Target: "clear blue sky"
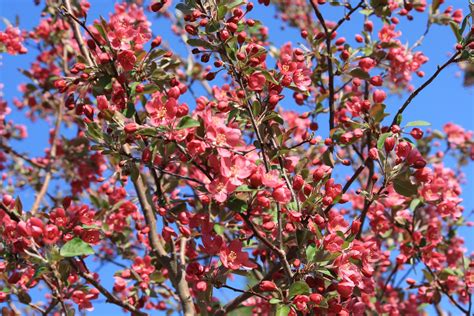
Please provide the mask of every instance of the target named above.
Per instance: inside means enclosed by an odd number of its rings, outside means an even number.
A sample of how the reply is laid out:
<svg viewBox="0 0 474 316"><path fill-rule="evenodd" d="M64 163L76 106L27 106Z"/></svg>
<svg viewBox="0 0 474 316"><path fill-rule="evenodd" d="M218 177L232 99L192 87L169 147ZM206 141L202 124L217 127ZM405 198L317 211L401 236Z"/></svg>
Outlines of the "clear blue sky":
<svg viewBox="0 0 474 316"><path fill-rule="evenodd" d="M404 115L404 121L423 120L431 122L434 129L441 129L446 122L453 122L474 131L474 89L462 87L462 79L459 69L455 66L447 69L426 89L412 103ZM450 28L434 25L421 48L430 59L428 63L424 65L422 69L428 75L434 72L437 66L447 60L449 52L454 45L455 40ZM27 69L36 54L31 48L29 54L21 56L13 56L3 55L0 68L0 80L5 86L3 92L6 99L10 101L14 96L20 96L17 87L25 79L16 69L21 68ZM39 23L41 6L33 6L33 0L0 0L0 16L14 22L18 14L21 28L31 29ZM24 118L23 114L14 110L13 114L8 117L19 123L25 123L28 127L29 138L15 145L21 151L27 151L33 154L41 155L43 150L47 146L48 125L43 122L32 124ZM256 4L255 9L251 14L253 18L262 20L269 28L271 41L278 46L288 41L296 41L300 39L299 33L292 29L280 30L281 22L274 19L274 9ZM415 19L412 23L402 19L402 42L414 43L423 32L426 24L426 14L415 14ZM472 164L464 170L469 183L463 186L464 205L466 209L465 213L469 213L474 207L474 169ZM171 43L173 47L178 47L178 52L185 52L182 45L178 43L175 36L171 35L169 22L162 20L158 21L152 20L153 24L152 29L155 35L160 35ZM101 15L106 16L112 11L114 1L106 0L91 0L91 10L89 16L89 22ZM354 36L351 22L360 25L360 19L355 18L340 29L340 34L351 40ZM95 311L90 315L106 315L118 310L107 304L97 304ZM394 112L405 99L406 95L399 97L391 97L387 102L389 111ZM341 16L341 10L322 11L329 19L338 20ZM104 280L109 289L112 284L111 269L104 269ZM469 253L474 250L474 240L470 238L465 238ZM463 5L463 11L467 13L467 1L454 1L458 5ZM422 83L423 79L414 78L413 84L416 88ZM298 110L298 108L290 104L291 100L287 97L285 106ZM460 234L466 237L470 233L467 229L462 229ZM443 307L456 313L445 301ZM27 204L31 199L31 195L25 198ZM0 21L0 30L5 28Z"/></svg>

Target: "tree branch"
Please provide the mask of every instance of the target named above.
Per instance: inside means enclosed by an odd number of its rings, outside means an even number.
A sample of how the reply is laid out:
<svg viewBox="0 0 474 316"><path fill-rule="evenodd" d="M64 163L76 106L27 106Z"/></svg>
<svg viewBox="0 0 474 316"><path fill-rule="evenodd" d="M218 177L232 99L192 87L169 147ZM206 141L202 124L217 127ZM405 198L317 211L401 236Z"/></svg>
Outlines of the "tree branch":
<svg viewBox="0 0 474 316"><path fill-rule="evenodd" d="M132 179L134 187L138 197L147 224L150 229L148 236L153 252L155 253L160 264L167 268L169 272L169 277L179 296L183 310L185 316L195 315L194 305L184 273L179 273L182 271L177 271L177 265L172 265L164 246L163 242L159 238L157 232L157 227L156 223L155 212L151 198L144 183L141 175L139 175L137 179ZM66 15L70 17L79 25L84 28L93 39L97 42L97 41L86 26L80 21L72 15L68 8L67 9ZM74 35L78 43L84 43L80 32L75 32ZM129 149L125 146L122 148L125 153L130 154ZM119 76L114 66L117 77ZM99 42L99 47L102 48ZM83 46L85 50L87 48Z"/></svg>
<svg viewBox="0 0 474 316"><path fill-rule="evenodd" d="M415 97L430 84L434 81L434 80L441 72L444 69L449 65L454 62L455 62L455 59L459 56L459 52L456 52L451 58L442 65L437 67L437 69L432 76L419 87L414 91L411 94L401 107L399 109L395 115L391 124L391 126L397 124L398 118L405 110Z"/></svg>
<svg viewBox="0 0 474 316"><path fill-rule="evenodd" d="M83 272L76 268L76 271L80 276L86 280L98 290L102 294L106 297L107 301L123 308L134 314L144 316L149 315L141 311L134 306L119 298L110 292L91 276Z"/></svg>
<svg viewBox="0 0 474 316"><path fill-rule="evenodd" d="M331 33L328 29L324 18L318 8L318 6L315 2L315 0L310 0L310 2L316 15L318 20L322 26L325 34L325 38L327 53L327 63L328 68L327 70L329 83L329 130L331 131L335 126L335 120L334 95L335 97L334 88L334 77L332 60L331 41Z"/></svg>
<svg viewBox="0 0 474 316"><path fill-rule="evenodd" d="M51 146L48 164L46 168L46 173L43 184L38 194L30 211L33 215L37 211L43 199L47 192L52 176L52 167L56 157L57 145L57 140L62 121L63 116L62 105L60 102L57 111L57 117L51 141Z"/></svg>
<svg viewBox="0 0 474 316"><path fill-rule="evenodd" d="M277 247L264 236L261 233L255 226L253 222L250 220L249 215L245 214L240 214L244 221L247 225L252 231L257 238L261 241L277 255L281 262L285 271L288 276L288 277L293 278L293 273L291 269L291 267L286 257L284 250Z"/></svg>
<svg viewBox="0 0 474 316"><path fill-rule="evenodd" d="M235 298L224 306L221 309L216 315L225 315L231 311L241 306L241 303L253 296L255 292L259 290L260 283L258 283L241 295ZM264 280L270 280L273 278L273 274L275 273L281 268L280 265L275 265L265 276L260 282Z"/></svg>
<svg viewBox="0 0 474 316"><path fill-rule="evenodd" d="M95 65L94 61L92 60L88 50L84 42L83 38L81 34L80 27L81 22L72 14L72 9L71 5L70 0L63 0L65 6L67 10L67 15L71 21L70 22L74 35L74 37L76 40L78 44L81 51L81 53L86 60L88 65L93 66L91 65Z"/></svg>
<svg viewBox="0 0 474 316"><path fill-rule="evenodd" d="M350 10L346 15L337 22L336 26L332 29L330 33L331 35L335 32L337 31L337 30L345 21L350 20L350 16L358 9L362 7L364 7L364 0L361 0L356 6L351 9Z"/></svg>
<svg viewBox="0 0 474 316"><path fill-rule="evenodd" d="M4 150L5 153L10 154L10 153L15 156L25 161L31 165L39 169L46 169L46 166L40 164L34 161L25 155L18 152L9 146L3 143L0 143L0 148Z"/></svg>

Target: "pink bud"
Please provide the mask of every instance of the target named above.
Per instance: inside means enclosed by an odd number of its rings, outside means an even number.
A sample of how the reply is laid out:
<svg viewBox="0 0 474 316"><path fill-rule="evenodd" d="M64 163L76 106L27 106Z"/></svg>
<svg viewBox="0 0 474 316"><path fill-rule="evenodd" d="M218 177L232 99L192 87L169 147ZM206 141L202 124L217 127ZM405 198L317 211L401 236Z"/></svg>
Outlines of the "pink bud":
<svg viewBox="0 0 474 316"><path fill-rule="evenodd" d="M343 282L338 283L337 288L337 292L342 296L340 297L346 298L350 297L352 294L354 286L350 283L346 281L341 281Z"/></svg>
<svg viewBox="0 0 474 316"><path fill-rule="evenodd" d="M293 180L293 189L297 191L301 190L301 189L303 186L305 181L304 180L301 175L296 175L294 179Z"/></svg>
<svg viewBox="0 0 474 316"><path fill-rule="evenodd" d="M261 282L259 286L260 290L264 292L269 292L277 290L277 288L276 284L272 281L265 280Z"/></svg>
<svg viewBox="0 0 474 316"><path fill-rule="evenodd" d="M386 94L385 91L381 90L375 90L373 93L373 99L375 103L383 103L386 98Z"/></svg>
<svg viewBox="0 0 474 316"><path fill-rule="evenodd" d="M383 84L383 80L381 76L375 76L370 79L370 83L375 86L381 86Z"/></svg>
<svg viewBox="0 0 474 316"><path fill-rule="evenodd" d="M410 133L410 134L414 139L418 140L422 138L423 136L423 131L421 129L417 128L413 128Z"/></svg>
<svg viewBox="0 0 474 316"><path fill-rule="evenodd" d="M138 125L135 123L129 123L125 125L124 129L125 133L130 134L131 134L137 131L138 129Z"/></svg>
<svg viewBox="0 0 474 316"><path fill-rule="evenodd" d="M384 146L385 150L387 153L393 150L396 141L394 137L388 137L385 139Z"/></svg>
<svg viewBox="0 0 474 316"><path fill-rule="evenodd" d="M332 168L328 166L324 165L322 165L313 172L313 180L316 182L320 181L325 177L331 174L332 170Z"/></svg>
<svg viewBox="0 0 474 316"><path fill-rule="evenodd" d="M374 147L369 150L369 155L370 159L374 160L378 160L379 158L379 156L378 149Z"/></svg>
<svg viewBox="0 0 474 316"><path fill-rule="evenodd" d="M367 72L371 70L375 65L376 64L374 60L372 58L366 57L364 58L362 58L359 62L359 66L362 70Z"/></svg>

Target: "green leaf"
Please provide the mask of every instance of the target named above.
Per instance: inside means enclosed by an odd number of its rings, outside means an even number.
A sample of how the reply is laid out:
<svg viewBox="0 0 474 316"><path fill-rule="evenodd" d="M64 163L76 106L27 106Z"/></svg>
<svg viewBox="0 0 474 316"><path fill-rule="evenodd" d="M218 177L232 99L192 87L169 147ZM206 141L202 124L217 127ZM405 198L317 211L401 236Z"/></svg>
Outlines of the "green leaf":
<svg viewBox="0 0 474 316"><path fill-rule="evenodd" d="M384 117L388 116L388 114L384 112L386 107L384 104L378 103L371 108L369 112L370 116L374 119L375 122L380 122L382 121Z"/></svg>
<svg viewBox="0 0 474 316"><path fill-rule="evenodd" d="M229 316L249 316L253 315L253 306L245 306L236 309L232 311L227 314Z"/></svg>
<svg viewBox="0 0 474 316"><path fill-rule="evenodd" d="M18 214L22 214L23 212L23 205L21 200L19 196L17 196L15 200L15 209Z"/></svg>
<svg viewBox="0 0 474 316"><path fill-rule="evenodd" d="M418 193L417 192L418 187L411 182L408 174L395 178L393 182L393 186L396 192L401 195L408 197L410 197Z"/></svg>
<svg viewBox="0 0 474 316"><path fill-rule="evenodd" d="M224 18L227 12L227 7L224 5L220 5L218 8L217 12L218 14L218 19L221 20Z"/></svg>
<svg viewBox="0 0 474 316"><path fill-rule="evenodd" d="M382 151L384 147L385 140L393 133L390 132L388 133L384 133L381 135L380 136L377 142L377 148Z"/></svg>
<svg viewBox="0 0 474 316"><path fill-rule="evenodd" d="M373 12L373 10L371 9L362 9L364 10L360 10L359 12L364 15L368 16L372 14Z"/></svg>
<svg viewBox="0 0 474 316"><path fill-rule="evenodd" d="M187 15L192 14L193 10L193 8L189 7L187 4L183 3L178 3L175 8L180 11L184 14Z"/></svg>
<svg viewBox="0 0 474 316"><path fill-rule="evenodd" d="M467 25L468 20L471 18L472 13L471 13L467 15L466 15L461 25L460 33L463 34Z"/></svg>
<svg viewBox="0 0 474 316"><path fill-rule="evenodd" d="M223 236L225 231L225 227L219 224L214 224L214 228L213 226L215 232L219 235Z"/></svg>
<svg viewBox="0 0 474 316"><path fill-rule="evenodd" d="M100 24L96 24L94 25L96 29L102 37L103 39L107 39L107 36L105 31L102 25Z"/></svg>
<svg viewBox="0 0 474 316"><path fill-rule="evenodd" d="M462 40L462 34L461 34L459 25L455 22L454 21L450 21L449 24L456 38L457 42L461 42Z"/></svg>
<svg viewBox="0 0 474 316"><path fill-rule="evenodd" d="M271 73L267 71L263 70L261 71L262 73L266 79L266 80L271 82L275 84L279 84L278 83Z"/></svg>
<svg viewBox="0 0 474 316"><path fill-rule="evenodd" d="M278 304L282 302L280 299L276 298L271 298L269 301L270 304Z"/></svg>
<svg viewBox="0 0 474 316"><path fill-rule="evenodd" d="M127 105L127 107L124 112L125 117L129 118L133 117L136 111L133 102L128 102Z"/></svg>
<svg viewBox="0 0 474 316"><path fill-rule="evenodd" d="M406 127L415 126L429 126L432 124L426 121L420 120L416 120L418 121L413 121L406 124Z"/></svg>
<svg viewBox="0 0 474 316"><path fill-rule="evenodd" d="M194 119L189 116L184 116L178 124L177 128L176 129L178 130L196 127L198 127L200 126L200 122Z"/></svg>
<svg viewBox="0 0 474 316"><path fill-rule="evenodd" d="M217 32L220 28L221 27L220 23L214 20L212 21L210 21L206 26L206 33L212 33Z"/></svg>
<svg viewBox="0 0 474 316"><path fill-rule="evenodd" d="M316 247L313 245L308 245L306 249L306 257L308 262L312 262L314 260L316 252Z"/></svg>
<svg viewBox="0 0 474 316"><path fill-rule="evenodd" d="M356 68L349 72L351 76L359 78L365 80L369 80L370 78L370 74L364 71L360 68Z"/></svg>
<svg viewBox="0 0 474 316"><path fill-rule="evenodd" d="M277 112L271 112L263 118L262 122L269 121L267 120L272 120L282 125L284 124L284 120L283 119Z"/></svg>
<svg viewBox="0 0 474 316"><path fill-rule="evenodd" d="M194 47L201 47L209 49L213 49L214 48L210 43L205 40L197 38L187 39L187 44Z"/></svg>
<svg viewBox="0 0 474 316"><path fill-rule="evenodd" d="M90 255L94 254L94 251L92 247L88 244L78 237L76 237L63 245L60 251L60 255L64 257L72 257L77 256Z"/></svg>
<svg viewBox="0 0 474 316"><path fill-rule="evenodd" d="M148 128L143 128L138 130L137 133L139 135L148 136L152 137L157 135L160 130L160 127L156 128L146 127Z"/></svg>
<svg viewBox="0 0 474 316"><path fill-rule="evenodd" d="M31 296L25 291L21 290L17 294L18 299L21 303L26 304L30 304L32 300Z"/></svg>
<svg viewBox="0 0 474 316"><path fill-rule="evenodd" d="M150 279L157 283L162 283L166 281L166 278L161 271L155 271L150 275Z"/></svg>
<svg viewBox="0 0 474 316"><path fill-rule="evenodd" d="M306 294L310 293L310 289L307 283L303 281L297 281L290 286L289 293L289 297L293 297L297 295Z"/></svg>
<svg viewBox="0 0 474 316"><path fill-rule="evenodd" d="M402 121L402 114L400 114L397 116L396 123L398 125L400 125Z"/></svg>
<svg viewBox="0 0 474 316"><path fill-rule="evenodd" d="M332 154L330 150L328 149L323 153L322 158L324 164L333 168L334 168L334 159Z"/></svg>
<svg viewBox="0 0 474 316"><path fill-rule="evenodd" d="M416 198L412 200L409 207L411 211L415 211L416 208L420 205L421 201L420 199Z"/></svg>
<svg viewBox="0 0 474 316"><path fill-rule="evenodd" d="M278 305L277 308L275 316L286 316L288 315L290 311L290 307L286 305Z"/></svg>
<svg viewBox="0 0 474 316"><path fill-rule="evenodd" d="M234 190L237 192L252 192L256 190L251 188L247 185L241 185Z"/></svg>
<svg viewBox="0 0 474 316"><path fill-rule="evenodd" d="M226 4L227 9L232 10L232 9L245 3L245 1L239 0L234 0L236 1L231 1L231 2Z"/></svg>
<svg viewBox="0 0 474 316"><path fill-rule="evenodd" d="M101 143L103 139L102 131L101 130L97 123L93 122L87 125L86 133L85 133L88 138L98 143Z"/></svg>
<svg viewBox="0 0 474 316"><path fill-rule="evenodd" d="M237 198L233 197L229 202L228 204L228 208L234 212L239 213L241 213L247 210L248 206L246 202Z"/></svg>
<svg viewBox="0 0 474 316"><path fill-rule="evenodd" d="M425 277L428 282L432 282L433 281L433 277L431 273L428 270L424 269L422 271Z"/></svg>

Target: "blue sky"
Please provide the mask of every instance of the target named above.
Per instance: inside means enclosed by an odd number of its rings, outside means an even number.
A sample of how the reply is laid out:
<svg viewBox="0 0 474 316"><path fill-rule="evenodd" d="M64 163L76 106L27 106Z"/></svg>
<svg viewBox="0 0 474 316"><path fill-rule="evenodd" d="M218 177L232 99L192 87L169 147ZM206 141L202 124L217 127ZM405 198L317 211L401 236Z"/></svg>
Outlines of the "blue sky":
<svg viewBox="0 0 474 316"><path fill-rule="evenodd" d="M434 129L441 129L446 122L453 122L474 131L474 88L462 88L462 78L459 68L452 66L446 70L426 89L414 100L404 114L404 122L415 120L423 120L431 122ZM420 49L431 59L421 68L428 76L435 71L437 66L443 63L449 58L448 54L455 45L455 39L450 27L434 25ZM21 68L27 69L34 57L35 51L31 48L29 54L21 56L15 56L3 55L0 68L0 81L5 85L3 92L6 99L10 101L14 96L20 96L17 87L25 79L16 69ZM33 0L0 0L0 16L14 22L18 15L21 28L32 29L39 21L42 6L33 6ZM33 124L23 117L23 113L14 110L13 114L8 117L19 123L25 123L28 127L29 138L15 145L18 150L40 155L47 144L47 138L49 126L43 122ZM251 17L262 20L269 29L270 39L277 47L290 40L294 42L300 39L299 33L292 29L280 30L281 22L274 18L274 9L256 5ZM402 19L402 42L414 43L424 31L426 23L427 14L415 14L415 19L411 22ZM160 35L170 43L172 47L177 47L178 52L185 52L184 48L170 31L170 26L168 22L163 20L152 20L153 24L152 28L154 35ZM113 9L114 1L106 0L91 0L91 10L89 16L89 23L100 15L107 16ZM463 186L463 193L465 212L469 213L474 207L474 186L472 181ZM356 16L351 22L345 24L339 31L341 35L352 41L354 36L353 29L360 30L361 19ZM408 95L390 97L387 102L389 112L395 112ZM118 310L106 304L98 304L92 315L102 315ZM341 16L341 9L332 9L323 12L328 18L337 21ZM464 170L468 180L474 179L474 169L472 164ZM467 238L467 247L470 254L474 249L474 242L473 238ZM112 281L109 269L104 269L106 283L110 286ZM283 106L300 110L298 107L291 104L291 98L286 98ZM415 77L413 83L416 88L425 80ZM457 1L464 5L463 10L467 13L467 1ZM469 233L467 229L462 229L460 234L466 237ZM325 125L327 117L323 116L324 121L319 122L321 126ZM31 199L31 195L24 197L27 204ZM443 306L454 312L448 305L444 302ZM327 133L327 129L322 128L321 133ZM5 28L0 21L0 29ZM352 27L357 24L357 28Z"/></svg>

